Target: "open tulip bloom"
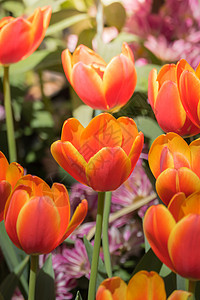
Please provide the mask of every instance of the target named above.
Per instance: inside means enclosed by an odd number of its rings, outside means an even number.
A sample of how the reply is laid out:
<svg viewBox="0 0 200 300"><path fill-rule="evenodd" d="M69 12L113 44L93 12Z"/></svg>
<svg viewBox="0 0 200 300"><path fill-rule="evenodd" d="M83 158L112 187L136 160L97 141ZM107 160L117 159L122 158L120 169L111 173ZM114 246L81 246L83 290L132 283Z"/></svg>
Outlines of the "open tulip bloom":
<svg viewBox="0 0 200 300"><path fill-rule="evenodd" d="M44 37L51 18L51 10L50 5L42 8L37 8L32 15L27 18L21 17L16 18L10 17L5 17L0 20L0 64L5 65L9 65L17 62L28 57L30 55L36 50L41 43Z"/></svg>
<svg viewBox="0 0 200 300"><path fill-rule="evenodd" d="M102 113L91 120L88 126L85 129L76 118L72 118L65 121L62 129L61 140L54 142L51 147L51 151L54 158L58 163L65 170L78 181L86 185L91 186L94 190L103 192L117 189L129 176L133 170L140 155L143 147L143 133L138 131L135 123L132 118L122 117L116 119L111 115L107 113Z"/></svg>
<svg viewBox="0 0 200 300"><path fill-rule="evenodd" d="M166 295L164 283L163 279L154 271L149 272L145 271L140 271L133 276L129 281L128 285L119 277L115 277L104 280L100 285L97 292L96 300L167 300L165 299L172 300L186 300L190 298L191 294L185 291L174 291L167 299Z"/></svg>
<svg viewBox="0 0 200 300"><path fill-rule="evenodd" d="M148 209L144 218L144 232L151 247L160 260L165 264L173 271L190 280L200 280L200 254L199 250L200 240L200 192L198 191L187 197L186 197L184 193L177 193L171 200L167 208L162 205L153 206Z"/></svg>
<svg viewBox="0 0 200 300"><path fill-rule="evenodd" d="M184 192L188 196L200 188L200 171L199 167L200 163L200 138L193 141L188 145L184 139L177 134L172 132L160 136L154 141L150 149L148 159L150 168L152 172L156 179L156 189L161 200L167 205L175 193L179 192Z"/></svg>
<svg viewBox="0 0 200 300"><path fill-rule="evenodd" d="M132 95L135 89L137 78L134 62L134 57L132 52L127 43L123 43L121 54L112 58L108 65L97 53L83 45L79 45L74 52L72 56L67 48L62 54L62 62L65 74L68 80L76 92L83 102L94 109L106 110L117 110L128 102Z"/></svg>
<svg viewBox="0 0 200 300"><path fill-rule="evenodd" d="M196 91L196 100L192 99L194 98L194 92L191 92L191 88L185 90L182 83L180 85L183 92L181 92L181 98L179 92L179 78L181 74L185 70L189 68L189 66L185 60L180 60L177 65L173 64L167 64L162 67L158 74L156 69L152 69L149 75L148 84L148 98L152 108L154 112L159 125L166 132L175 132L183 136L191 136L196 134L200 132L200 130L197 126L197 122L194 122L189 113L187 108L186 101L188 102L192 109L197 115L197 98L200 99L200 92L197 97L198 90L200 91L200 80L199 83L199 90L197 87L198 85L191 83L187 85ZM196 102L194 108L194 100ZM188 94L190 95L188 98Z"/></svg>
<svg viewBox="0 0 200 300"><path fill-rule="evenodd" d="M49 253L65 240L84 219L87 213L87 201L84 200L79 204L70 221L70 206L68 193L64 185L55 182L51 189L43 180L36 176L26 175L20 179L6 204L4 215L5 227L8 234L13 243L19 248L24 250L28 254L36 254Z"/></svg>
<svg viewBox="0 0 200 300"><path fill-rule="evenodd" d="M0 222L3 220L4 208L7 200L12 190L15 186L18 180L23 176L24 170L22 166L15 162L9 164L6 158L2 152L0 150Z"/></svg>

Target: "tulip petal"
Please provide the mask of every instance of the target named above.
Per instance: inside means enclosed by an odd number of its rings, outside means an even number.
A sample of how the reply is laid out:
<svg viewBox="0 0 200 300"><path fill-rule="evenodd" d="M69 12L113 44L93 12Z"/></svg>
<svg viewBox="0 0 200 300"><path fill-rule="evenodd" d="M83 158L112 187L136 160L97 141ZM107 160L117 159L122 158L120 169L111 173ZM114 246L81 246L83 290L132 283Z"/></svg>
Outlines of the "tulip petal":
<svg viewBox="0 0 200 300"><path fill-rule="evenodd" d="M73 54L73 65L74 65L79 62L81 62L85 64L86 65L96 64L99 65L106 66L106 63L101 56L100 56L95 52L91 49L84 45L79 45L75 50Z"/></svg>
<svg viewBox="0 0 200 300"><path fill-rule="evenodd" d="M200 180L199 178L194 172L187 168L184 167L179 169L178 170L169 168L160 174L156 182L156 189L159 196L163 202L167 205L171 199L176 193L181 192L185 193L186 196L188 196L197 190L200 189Z"/></svg>
<svg viewBox="0 0 200 300"><path fill-rule="evenodd" d="M172 197L172 198L168 205L168 208L171 213L173 216L176 222L177 222L182 218L185 216L182 209L184 207L182 206L185 202L186 197L184 193L180 192L176 194Z"/></svg>
<svg viewBox="0 0 200 300"><path fill-rule="evenodd" d="M126 42L123 42L122 47L122 54L126 56L130 59L131 59L134 64L134 56L132 51Z"/></svg>
<svg viewBox="0 0 200 300"><path fill-rule="evenodd" d="M80 148L80 141L81 133L83 132L84 128L80 122L76 119L74 118L70 118L64 122L62 129L61 140L62 142L67 141L71 143L77 150Z"/></svg>
<svg viewBox="0 0 200 300"><path fill-rule="evenodd" d="M200 280L200 254L199 250L200 240L200 215L190 214L179 221L172 231L169 238L168 247L170 256L173 263L174 267L178 274L189 279Z"/></svg>
<svg viewBox="0 0 200 300"><path fill-rule="evenodd" d="M45 182L40 178L36 176L31 176L33 175L28 174L19 179L16 186L23 185L27 186L31 188L31 197L32 195L37 196L45 196L43 195L50 196L51 198L52 193L50 188L47 184L46 182Z"/></svg>
<svg viewBox="0 0 200 300"><path fill-rule="evenodd" d="M99 285L100 292L98 292L97 291L97 296L99 294L99 300L103 300L103 299L107 300L107 298L104 298L106 294L103 292L103 298L100 297L100 295L101 291L104 291L106 290L110 292L110 295L112 295L111 300L113 299L118 300L126 299L127 286L125 282L119 277L113 277L105 280ZM97 300L98 298L96 299Z"/></svg>
<svg viewBox="0 0 200 300"><path fill-rule="evenodd" d="M3 220L4 212L5 205L8 198L10 194L12 189L10 183L9 183L6 181L1 181L0 184L0 223Z"/></svg>
<svg viewBox="0 0 200 300"><path fill-rule="evenodd" d="M174 268L168 253L168 239L170 235L172 230L176 224L176 223L173 217L166 207L162 205L159 205L155 206L151 206L147 211L145 215L143 224L145 236L146 236L149 243L152 248L152 249L161 261L165 264L172 270L174 270Z"/></svg>
<svg viewBox="0 0 200 300"><path fill-rule="evenodd" d="M163 279L155 272L139 271L141 272L136 273L131 279L128 284L126 300L162 300L166 299L166 295L164 283ZM122 298L120 299L124 299L126 298Z"/></svg>
<svg viewBox="0 0 200 300"><path fill-rule="evenodd" d="M128 156L131 162L131 173L134 168L141 154L143 148L144 140L144 136L142 132L139 132L137 137L136 137L129 154L129 156Z"/></svg>
<svg viewBox="0 0 200 300"><path fill-rule="evenodd" d="M170 80L166 80L162 85L158 93L156 101L154 106L154 110L156 118L160 126L165 132L169 132L172 131L180 134L181 133L181 128L183 127L186 120L186 114L182 104L180 98L178 90L177 85L176 83Z"/></svg>
<svg viewBox="0 0 200 300"><path fill-rule="evenodd" d="M189 65L185 59L181 59L177 64L176 68L177 67L176 75L177 73L177 84L179 89L180 80L180 77L183 72L183 71L187 70L193 73L195 73L195 72L191 66Z"/></svg>
<svg viewBox="0 0 200 300"><path fill-rule="evenodd" d="M191 168L198 176L200 179L200 167L199 169L200 161L200 138L197 139L190 143L189 147L191 151Z"/></svg>
<svg viewBox="0 0 200 300"><path fill-rule="evenodd" d="M19 213L16 226L17 228L17 233L22 249L28 254L48 253L52 251L56 246L57 237L60 229L60 219L58 211L51 198L44 196L42 197L34 197L22 207Z"/></svg>
<svg viewBox="0 0 200 300"><path fill-rule="evenodd" d="M192 299L191 296L192 298L192 294L188 292L179 290L174 291L170 296L169 296L167 300L185 300Z"/></svg>
<svg viewBox="0 0 200 300"><path fill-rule="evenodd" d="M90 66L85 65L81 62L79 62L73 66L73 68L71 76L71 83L74 89L83 102L87 105L95 109L107 110L108 106L105 99L103 89L103 85L101 77L98 74L95 70L95 69Z"/></svg>
<svg viewBox="0 0 200 300"><path fill-rule="evenodd" d="M104 148L102 149L90 159L86 168L86 173L89 185L96 191L111 191L116 189L127 179L131 172L131 162L123 150L119 147L115 147L113 148Z"/></svg>
<svg viewBox="0 0 200 300"><path fill-rule="evenodd" d="M112 109L112 108L117 106L120 107L126 104L131 97L135 89L137 78L137 76L134 64L131 60L122 54L115 57L110 61L105 70L103 77L103 87L108 108Z"/></svg>
<svg viewBox="0 0 200 300"><path fill-rule="evenodd" d="M7 169L9 165L9 164L4 154L0 151L0 167L1 165L0 172L0 181L1 181L6 179L6 175Z"/></svg>
<svg viewBox="0 0 200 300"><path fill-rule="evenodd" d="M111 292L105 288L106 287L100 285L97 291L96 298L96 300L113 300L113 298Z"/></svg>
<svg viewBox="0 0 200 300"><path fill-rule="evenodd" d="M62 65L66 76L70 84L71 82L72 66L72 56L69 50L70 49L67 49L63 51L61 57L62 61Z"/></svg>
<svg viewBox="0 0 200 300"><path fill-rule="evenodd" d="M121 128L122 134L122 142L121 146L124 151L125 151L128 156L133 145L133 143L135 139L138 135L138 130L136 124L133 119L126 117L121 117L117 119L117 121Z"/></svg>
<svg viewBox="0 0 200 300"><path fill-rule="evenodd" d="M66 231L64 235L59 243L63 242L78 226L82 223L86 216L88 211L88 204L86 199L85 199L81 201L81 202L77 207L71 219Z"/></svg>
<svg viewBox="0 0 200 300"><path fill-rule="evenodd" d="M12 188L14 188L18 180L23 176L24 170L18 163L12 162L14 163L12 163L8 166L6 176L6 180L11 184Z"/></svg>
<svg viewBox="0 0 200 300"><path fill-rule="evenodd" d="M176 65L174 64L165 64L160 70L158 74L157 80L159 84L159 90L160 88L164 83L166 81L170 79L170 81L176 82Z"/></svg>
<svg viewBox="0 0 200 300"><path fill-rule="evenodd" d="M179 85L180 83L180 90L181 100L184 107L189 117L195 125L199 127L200 125L200 113L199 109L200 89L200 81L197 76L193 73L186 70L182 74L181 73Z"/></svg>
<svg viewBox="0 0 200 300"><path fill-rule="evenodd" d="M78 181L82 183L87 185L87 180L85 172L86 166L86 162L82 156L77 150L70 142L66 142L56 141L51 146L51 152L54 158L60 166Z"/></svg>
<svg viewBox="0 0 200 300"><path fill-rule="evenodd" d="M157 76L157 71L156 69L152 69L149 74L148 81L148 99L153 110L154 112L154 108L156 100L158 93L158 89L159 85L158 87Z"/></svg>

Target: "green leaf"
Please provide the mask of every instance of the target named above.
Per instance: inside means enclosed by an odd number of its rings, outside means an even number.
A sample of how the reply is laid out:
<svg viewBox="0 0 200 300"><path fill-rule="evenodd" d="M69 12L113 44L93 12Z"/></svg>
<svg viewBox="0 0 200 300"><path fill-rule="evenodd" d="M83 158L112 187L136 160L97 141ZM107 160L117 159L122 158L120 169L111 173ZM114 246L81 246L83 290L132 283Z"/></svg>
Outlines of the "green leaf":
<svg viewBox="0 0 200 300"><path fill-rule="evenodd" d="M164 264L163 264L160 271L159 275L162 277L167 277L172 271Z"/></svg>
<svg viewBox="0 0 200 300"><path fill-rule="evenodd" d="M50 254L45 262L43 266L39 271L37 277L36 283L36 287L35 294L36 292L35 300L55 300L55 294L54 279L55 281L54 271L52 265L52 255Z"/></svg>
<svg viewBox="0 0 200 300"><path fill-rule="evenodd" d="M82 298L80 292L78 291L76 295L76 296L75 300L82 300Z"/></svg>
<svg viewBox="0 0 200 300"><path fill-rule="evenodd" d="M12 13L14 17L16 17L21 16L24 12L24 7L23 3L16 1L6 1L1 4L3 9L8 11Z"/></svg>
<svg viewBox="0 0 200 300"><path fill-rule="evenodd" d="M154 67L158 71L160 70L161 66L158 65L148 64L147 65L136 67L137 77L137 82L136 86L135 91L146 92L148 91L148 77L150 72Z"/></svg>
<svg viewBox="0 0 200 300"><path fill-rule="evenodd" d="M107 278L107 275L105 267L103 262L101 258L99 256L98 270L97 279L96 288L98 288L98 287L102 281L106 278ZM92 261L93 251L93 247L91 243L87 240L86 236L84 236L83 241L84 241L84 245L85 245L88 257L90 264L91 266Z"/></svg>
<svg viewBox="0 0 200 300"><path fill-rule="evenodd" d="M161 269L162 263L157 257L152 250L153 249L149 249L147 253L143 256L137 265L132 275L132 276L138 272L142 270L153 271L159 273L160 269Z"/></svg>
<svg viewBox="0 0 200 300"><path fill-rule="evenodd" d="M123 27L125 23L126 19L126 12L124 6L119 2L114 2L106 6L104 6L104 15L106 20L106 24L109 26L114 26L120 31Z"/></svg>
<svg viewBox="0 0 200 300"><path fill-rule="evenodd" d="M186 279L177 274L176 275L177 289L180 290L186 290Z"/></svg>
<svg viewBox="0 0 200 300"><path fill-rule="evenodd" d="M165 283L165 288L167 295L168 298L175 289L176 291L176 274L172 272L169 275L163 278Z"/></svg>

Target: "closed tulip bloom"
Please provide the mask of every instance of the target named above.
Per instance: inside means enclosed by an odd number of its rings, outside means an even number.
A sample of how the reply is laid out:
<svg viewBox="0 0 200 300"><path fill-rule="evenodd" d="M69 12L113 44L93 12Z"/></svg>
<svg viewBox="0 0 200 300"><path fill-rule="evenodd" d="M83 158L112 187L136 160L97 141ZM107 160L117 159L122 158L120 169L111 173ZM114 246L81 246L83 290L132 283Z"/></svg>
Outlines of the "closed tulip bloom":
<svg viewBox="0 0 200 300"><path fill-rule="evenodd" d="M7 200L12 190L15 186L18 180L23 176L24 170L22 166L15 162L12 162L10 165L2 152L0 150L0 222L3 220L4 208Z"/></svg>
<svg viewBox="0 0 200 300"><path fill-rule="evenodd" d="M164 283L163 279L154 271L149 272L145 271L140 271L134 275L129 281L128 285L121 279L119 277L115 277L104 280L100 285L97 291L96 300L156 300L167 300L166 295ZM168 298L168 300L187 300L191 295L191 293L179 290L180 291L174 291Z"/></svg>
<svg viewBox="0 0 200 300"><path fill-rule="evenodd" d="M72 56L67 48L62 54L62 62L65 74L68 80L76 92L83 102L94 109L107 110L118 109L127 103L127 102L131 97L135 89L137 78L134 62L134 57L132 51L126 43L123 43L121 54L112 58L108 65L97 53L83 45L79 45L74 52Z"/></svg>
<svg viewBox="0 0 200 300"><path fill-rule="evenodd" d="M54 158L58 163L65 170L78 181L93 188L95 191L109 191L117 189L129 176L133 170L140 155L142 150L144 137L142 132L138 132L135 122L131 118L123 117L116 119L111 115L107 113L102 113L91 120L91 121L85 129L76 118L72 118L65 121L62 129L61 140L54 142L51 147L51 151Z"/></svg>
<svg viewBox="0 0 200 300"><path fill-rule="evenodd" d="M5 221L5 227L8 234L13 243L19 248L23 250L28 254L42 254L49 253L67 238L84 219L87 213L87 201L84 200L79 204L70 221L70 205L68 193L64 185L56 183L54 183L51 189L43 180L36 176L26 175L20 179L6 204L4 217Z"/></svg>
<svg viewBox="0 0 200 300"><path fill-rule="evenodd" d="M196 70L196 72L185 60L181 60L181 61L178 67L179 85L179 89L182 103L187 113L187 114L191 120L196 126L200 127L200 95L200 63L198 66Z"/></svg>
<svg viewBox="0 0 200 300"><path fill-rule="evenodd" d="M173 64L167 64L162 67L158 74L156 69L152 69L149 75L148 84L148 98L151 106L154 112L159 125L166 132L174 132L179 134L182 136L191 136L196 134L200 132L200 129L192 122L187 114L187 109L185 110L180 97L178 86L178 81L180 70L179 64L183 65L179 61L177 65Z"/></svg>
<svg viewBox="0 0 200 300"><path fill-rule="evenodd" d="M5 65L9 65L17 62L28 57L30 55L36 50L41 43L45 35L48 26L50 21L51 14L51 10L50 5L42 8L37 8L32 15L26 18L24 17L12 18L14 17L5 17L0 20L0 64Z"/></svg>
<svg viewBox="0 0 200 300"><path fill-rule="evenodd" d="M169 267L172 271L177 273L183 277L193 280L200 280L200 254L199 250L200 236L200 193L199 191L187 197L182 193L176 194L171 200L169 204L168 209L162 205L153 206L148 209L144 219L144 232L151 247L160 260Z"/></svg>

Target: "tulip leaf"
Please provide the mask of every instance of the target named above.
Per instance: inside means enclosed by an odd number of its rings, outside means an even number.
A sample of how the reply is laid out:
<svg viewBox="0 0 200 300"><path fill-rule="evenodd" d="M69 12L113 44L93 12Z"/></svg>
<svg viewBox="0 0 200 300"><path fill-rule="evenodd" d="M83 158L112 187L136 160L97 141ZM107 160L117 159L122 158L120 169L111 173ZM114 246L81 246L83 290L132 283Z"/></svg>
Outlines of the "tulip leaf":
<svg viewBox="0 0 200 300"><path fill-rule="evenodd" d="M51 300L55 300L55 296L54 279L55 279L54 272L52 264L52 255L50 254L46 260L43 266L39 271L37 276L36 285L36 292L35 290L36 295L35 300L42 300L46 299Z"/></svg>
<svg viewBox="0 0 200 300"><path fill-rule="evenodd" d="M82 300L82 298L80 292L78 291L76 295L76 296L75 300Z"/></svg>
<svg viewBox="0 0 200 300"><path fill-rule="evenodd" d="M177 274L176 275L177 289L180 290L186 290L186 279Z"/></svg>
<svg viewBox="0 0 200 300"><path fill-rule="evenodd" d="M104 15L106 20L106 24L111 27L114 26L120 31L124 25L126 20L126 12L124 6L119 2L114 2L106 6L104 6Z"/></svg>
<svg viewBox="0 0 200 300"><path fill-rule="evenodd" d="M165 288L167 295L167 296L171 295L171 294L175 289L176 291L176 274L172 272L167 276L163 278L163 279L165 283Z"/></svg>
<svg viewBox="0 0 200 300"><path fill-rule="evenodd" d="M144 255L139 262L133 272L132 276L136 273L141 270L154 271L158 273L159 273L162 266L162 263L154 253L152 249L150 248L146 254L144 254Z"/></svg>
<svg viewBox="0 0 200 300"><path fill-rule="evenodd" d="M107 278L107 275L105 267L103 262L101 258L99 256L98 271L97 278L96 289L97 289L101 282L106 278ZM86 236L85 235L83 239L84 243L87 253L90 264L91 266L92 261L93 251L93 247L91 243L87 240Z"/></svg>
<svg viewBox="0 0 200 300"><path fill-rule="evenodd" d="M136 86L135 91L143 92L147 92L148 90L148 78L150 71L154 68L158 70L156 71L159 71L161 67L160 65L150 64L145 64L147 65L140 66L136 66L137 78L137 82Z"/></svg>

